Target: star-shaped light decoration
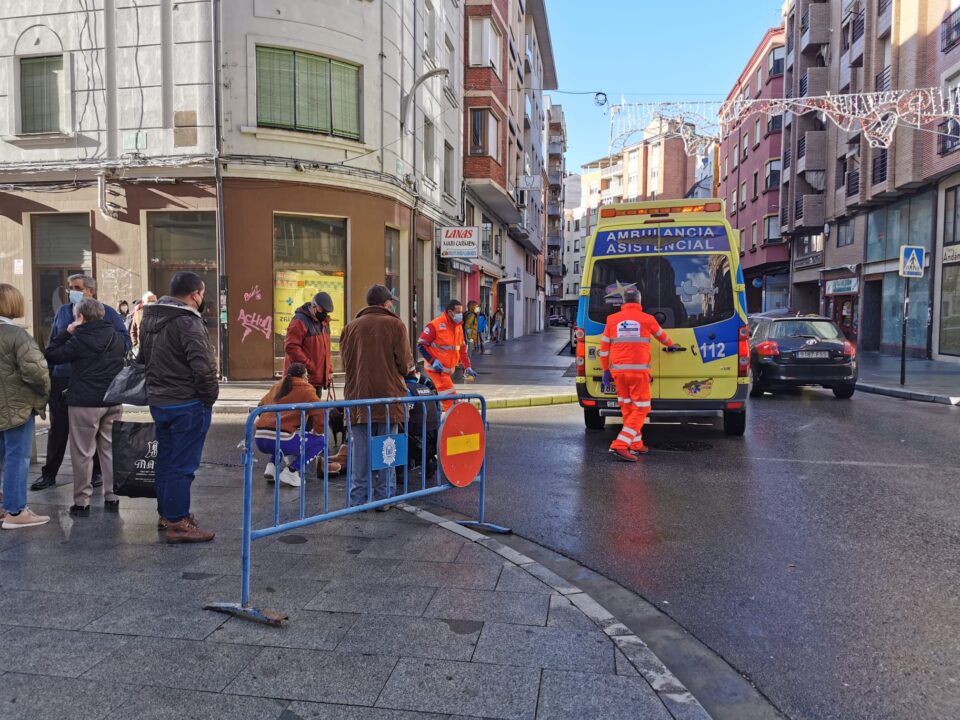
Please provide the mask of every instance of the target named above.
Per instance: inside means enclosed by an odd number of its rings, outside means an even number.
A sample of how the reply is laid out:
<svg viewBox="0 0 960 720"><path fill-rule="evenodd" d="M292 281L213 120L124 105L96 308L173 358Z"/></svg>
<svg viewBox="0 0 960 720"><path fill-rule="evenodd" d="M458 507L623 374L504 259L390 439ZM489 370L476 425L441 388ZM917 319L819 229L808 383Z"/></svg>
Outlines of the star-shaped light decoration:
<svg viewBox="0 0 960 720"><path fill-rule="evenodd" d="M605 300L614 300L619 297L621 304L624 303L626 291L631 289L638 290L636 283L624 284L617 280L615 284L607 287L607 292L605 295Z"/></svg>

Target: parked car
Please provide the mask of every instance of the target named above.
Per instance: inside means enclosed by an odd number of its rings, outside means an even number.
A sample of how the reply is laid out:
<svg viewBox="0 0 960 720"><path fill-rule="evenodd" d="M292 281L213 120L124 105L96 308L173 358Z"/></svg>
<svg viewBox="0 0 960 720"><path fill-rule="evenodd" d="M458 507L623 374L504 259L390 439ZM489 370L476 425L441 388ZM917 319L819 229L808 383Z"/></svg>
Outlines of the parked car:
<svg viewBox="0 0 960 720"><path fill-rule="evenodd" d="M831 389L837 398L848 399L854 394L858 373L855 347L831 319L817 315L754 315L749 319L752 331L749 343L751 355L751 397L760 397L766 392L787 387L820 386Z"/></svg>
<svg viewBox="0 0 960 720"><path fill-rule="evenodd" d="M549 318L549 326L561 326L566 327L570 325L570 321L564 316L560 315L550 315Z"/></svg>

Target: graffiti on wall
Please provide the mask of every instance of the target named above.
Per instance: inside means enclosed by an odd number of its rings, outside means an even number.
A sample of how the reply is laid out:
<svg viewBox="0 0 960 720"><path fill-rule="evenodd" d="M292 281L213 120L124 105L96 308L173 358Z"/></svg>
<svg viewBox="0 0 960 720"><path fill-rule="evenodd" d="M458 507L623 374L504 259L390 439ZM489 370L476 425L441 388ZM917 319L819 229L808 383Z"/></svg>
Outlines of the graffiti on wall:
<svg viewBox="0 0 960 720"><path fill-rule="evenodd" d="M260 334L268 341L272 339L273 325L273 318L271 314L265 314L241 308L237 319L243 331L241 343L245 341L252 333L256 332ZM253 285L249 291L243 293L243 298L246 303L263 300L260 285Z"/></svg>

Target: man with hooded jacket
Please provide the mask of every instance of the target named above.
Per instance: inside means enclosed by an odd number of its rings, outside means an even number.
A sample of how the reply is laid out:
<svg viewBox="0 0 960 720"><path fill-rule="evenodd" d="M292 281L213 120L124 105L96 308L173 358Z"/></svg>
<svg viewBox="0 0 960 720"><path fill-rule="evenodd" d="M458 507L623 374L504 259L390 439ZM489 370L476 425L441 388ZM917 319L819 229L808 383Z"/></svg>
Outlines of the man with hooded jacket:
<svg viewBox="0 0 960 720"><path fill-rule="evenodd" d="M318 292L311 301L297 309L287 329L284 344L284 375L291 364L300 363L307 367L309 381L318 391L333 386L333 368L331 354L330 314L334 309L334 304L329 294L325 292Z"/></svg>
<svg viewBox="0 0 960 720"><path fill-rule="evenodd" d="M665 345L668 352L680 350L653 316L642 311L639 289L632 285L623 290L623 303L619 311L608 316L601 340L599 355L603 372L602 385L607 386L615 384L623 419L623 428L610 446L610 451L624 461L637 462L637 454L645 454L649 451L642 441L642 430L651 405L650 381L651 337Z"/></svg>

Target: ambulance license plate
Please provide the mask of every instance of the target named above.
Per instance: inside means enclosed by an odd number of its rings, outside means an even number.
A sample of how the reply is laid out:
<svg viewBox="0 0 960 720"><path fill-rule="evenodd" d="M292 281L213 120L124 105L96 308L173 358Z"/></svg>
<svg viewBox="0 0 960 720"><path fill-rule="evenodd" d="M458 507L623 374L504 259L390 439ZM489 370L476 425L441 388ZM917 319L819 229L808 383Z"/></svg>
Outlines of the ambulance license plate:
<svg viewBox="0 0 960 720"><path fill-rule="evenodd" d="M616 389L614 384L605 385L601 383L601 392L605 394L616 394Z"/></svg>
<svg viewBox="0 0 960 720"><path fill-rule="evenodd" d="M829 351L797 351L797 357L801 359L822 359L829 358L830 354Z"/></svg>

